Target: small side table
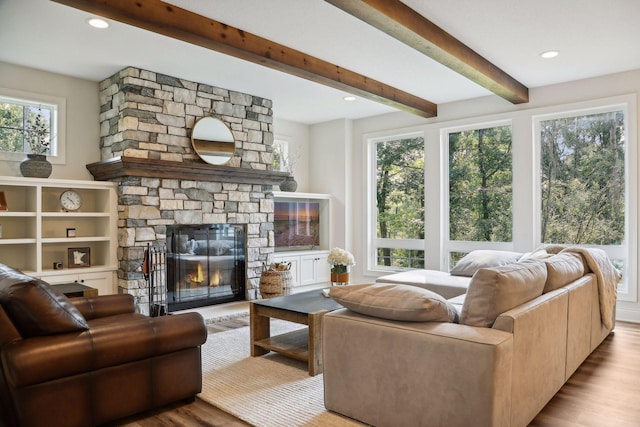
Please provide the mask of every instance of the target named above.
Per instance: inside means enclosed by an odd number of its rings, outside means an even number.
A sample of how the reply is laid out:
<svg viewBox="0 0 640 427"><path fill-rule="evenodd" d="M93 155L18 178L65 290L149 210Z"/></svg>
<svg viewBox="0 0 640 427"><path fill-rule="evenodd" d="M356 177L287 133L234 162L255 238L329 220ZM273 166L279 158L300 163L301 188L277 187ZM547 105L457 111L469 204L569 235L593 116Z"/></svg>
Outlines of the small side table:
<svg viewBox="0 0 640 427"><path fill-rule="evenodd" d="M98 289L93 288L76 282L71 283L55 284L51 285L65 295L70 298L79 297L87 297L98 296Z"/></svg>

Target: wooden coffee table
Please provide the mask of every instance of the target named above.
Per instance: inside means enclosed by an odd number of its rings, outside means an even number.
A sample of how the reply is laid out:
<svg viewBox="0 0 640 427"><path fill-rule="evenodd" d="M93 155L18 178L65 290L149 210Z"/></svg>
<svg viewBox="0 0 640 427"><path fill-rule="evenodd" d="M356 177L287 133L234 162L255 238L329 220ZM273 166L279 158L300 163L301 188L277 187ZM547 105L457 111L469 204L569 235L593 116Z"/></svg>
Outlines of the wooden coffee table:
<svg viewBox="0 0 640 427"><path fill-rule="evenodd" d="M314 376L322 372L322 319L326 313L343 307L332 299L323 296L321 289L290 295L263 300L251 301L250 308L251 355L255 357L274 351L289 357L307 362L309 375ZM270 336L270 317L306 325L306 328L275 336Z"/></svg>

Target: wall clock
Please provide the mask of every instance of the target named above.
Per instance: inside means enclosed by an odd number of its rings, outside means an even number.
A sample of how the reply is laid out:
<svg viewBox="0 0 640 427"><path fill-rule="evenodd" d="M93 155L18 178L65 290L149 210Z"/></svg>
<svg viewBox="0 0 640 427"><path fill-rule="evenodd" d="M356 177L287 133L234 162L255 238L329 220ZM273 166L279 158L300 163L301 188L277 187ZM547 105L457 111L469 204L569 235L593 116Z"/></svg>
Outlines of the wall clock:
<svg viewBox="0 0 640 427"><path fill-rule="evenodd" d="M76 211L81 208L82 200L81 195L77 191L73 190L65 190L60 196L60 205L64 211Z"/></svg>

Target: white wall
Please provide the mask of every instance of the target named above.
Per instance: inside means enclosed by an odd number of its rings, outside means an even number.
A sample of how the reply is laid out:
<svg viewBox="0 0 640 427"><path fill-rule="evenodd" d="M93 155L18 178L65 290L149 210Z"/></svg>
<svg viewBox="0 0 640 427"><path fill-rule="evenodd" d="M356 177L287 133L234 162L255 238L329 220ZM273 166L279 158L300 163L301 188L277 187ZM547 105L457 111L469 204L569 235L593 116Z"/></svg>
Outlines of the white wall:
<svg viewBox="0 0 640 427"><path fill-rule="evenodd" d="M274 139L277 140L287 141L289 145L290 155L299 153L300 157L297 162L294 176L298 184L296 192L310 192L309 175L309 127L308 125L282 119L274 118Z"/></svg>
<svg viewBox="0 0 640 427"><path fill-rule="evenodd" d="M310 192L331 194L331 224L330 243L331 247L341 247L353 251L351 237L353 233L348 209L351 204L351 191L354 185L354 178L351 168L353 161L352 142L352 122L348 120L337 120L311 126L310 131L309 156L310 160L309 168Z"/></svg>
<svg viewBox="0 0 640 427"><path fill-rule="evenodd" d="M6 63L0 61L0 87L15 90L65 98L66 102L66 156L64 164L54 164L51 178L89 180L93 178L86 168L86 165L100 160L99 139L99 116L98 83L90 81ZM0 161L0 175L7 176L21 176L19 169L20 161Z"/></svg>

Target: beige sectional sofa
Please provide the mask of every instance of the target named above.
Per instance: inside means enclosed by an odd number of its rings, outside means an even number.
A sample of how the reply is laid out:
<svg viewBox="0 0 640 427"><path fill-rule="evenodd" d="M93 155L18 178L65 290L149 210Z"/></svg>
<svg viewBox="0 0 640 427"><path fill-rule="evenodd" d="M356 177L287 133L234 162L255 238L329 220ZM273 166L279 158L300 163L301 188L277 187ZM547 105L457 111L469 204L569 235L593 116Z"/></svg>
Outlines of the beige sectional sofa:
<svg viewBox="0 0 640 427"><path fill-rule="evenodd" d="M604 339L614 327L615 291L619 276L609 261L595 250L574 249L540 260L531 259L497 267L479 269L470 281L467 295L448 300L416 286L383 283L332 290L331 295L347 308L330 313L324 317L323 342L325 405L327 409L375 426L526 426L562 386L584 360ZM454 308L456 316L446 316Z"/></svg>

